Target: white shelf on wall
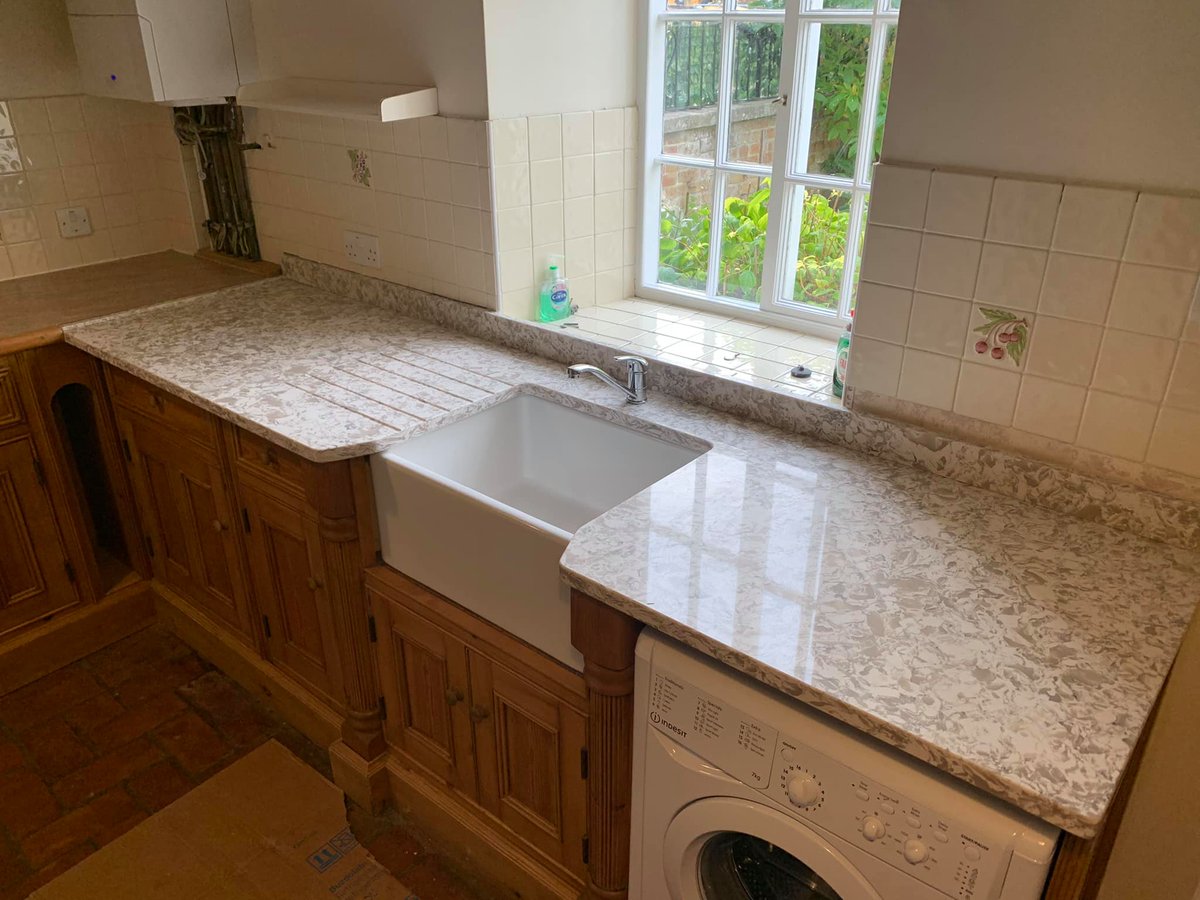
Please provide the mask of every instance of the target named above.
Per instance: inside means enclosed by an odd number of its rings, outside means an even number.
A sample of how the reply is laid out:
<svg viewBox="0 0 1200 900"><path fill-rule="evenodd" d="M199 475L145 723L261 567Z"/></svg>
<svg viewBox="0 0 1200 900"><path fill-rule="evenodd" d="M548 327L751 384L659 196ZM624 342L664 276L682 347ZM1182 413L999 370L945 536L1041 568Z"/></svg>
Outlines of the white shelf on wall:
<svg viewBox="0 0 1200 900"><path fill-rule="evenodd" d="M385 122L436 115L439 111L436 87L339 81L288 77L242 85L237 92L237 103L246 107L330 116L373 122Z"/></svg>

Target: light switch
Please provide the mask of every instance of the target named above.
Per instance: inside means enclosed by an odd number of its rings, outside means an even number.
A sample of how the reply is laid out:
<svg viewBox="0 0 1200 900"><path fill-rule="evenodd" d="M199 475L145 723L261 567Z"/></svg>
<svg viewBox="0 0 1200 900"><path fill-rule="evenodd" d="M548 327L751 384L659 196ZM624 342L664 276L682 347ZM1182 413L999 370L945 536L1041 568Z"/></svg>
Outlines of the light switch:
<svg viewBox="0 0 1200 900"><path fill-rule="evenodd" d="M86 207L73 207L55 210L60 236L66 238L88 235L92 233L89 214Z"/></svg>

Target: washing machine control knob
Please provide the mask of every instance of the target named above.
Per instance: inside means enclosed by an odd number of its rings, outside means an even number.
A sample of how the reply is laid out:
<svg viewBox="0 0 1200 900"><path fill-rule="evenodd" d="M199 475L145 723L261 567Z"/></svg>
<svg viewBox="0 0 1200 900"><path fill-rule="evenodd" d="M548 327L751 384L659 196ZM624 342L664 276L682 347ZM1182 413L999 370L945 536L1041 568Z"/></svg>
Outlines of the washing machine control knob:
<svg viewBox="0 0 1200 900"><path fill-rule="evenodd" d="M820 798L822 793L820 783L810 775L798 774L793 776L787 781L786 791L790 801L794 806L804 807L813 806Z"/></svg>
<svg viewBox="0 0 1200 900"><path fill-rule="evenodd" d="M920 839L912 838L905 842L903 849L903 854L906 861L914 865L921 863L928 858L929 852L928 848Z"/></svg>
<svg viewBox="0 0 1200 900"><path fill-rule="evenodd" d="M886 833L886 826L881 820L873 816L866 816L861 823L861 832L866 840L873 842L883 837Z"/></svg>

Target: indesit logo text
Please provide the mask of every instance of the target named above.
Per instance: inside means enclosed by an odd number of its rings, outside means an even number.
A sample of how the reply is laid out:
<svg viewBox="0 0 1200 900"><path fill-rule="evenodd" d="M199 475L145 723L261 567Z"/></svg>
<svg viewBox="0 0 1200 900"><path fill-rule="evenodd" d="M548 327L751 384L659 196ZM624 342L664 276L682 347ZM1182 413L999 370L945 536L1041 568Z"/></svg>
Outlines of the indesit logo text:
<svg viewBox="0 0 1200 900"><path fill-rule="evenodd" d="M680 728L669 721L662 718L658 712L652 711L650 715L651 722L657 725L661 725L671 732L681 738L686 738L689 733L685 730Z"/></svg>

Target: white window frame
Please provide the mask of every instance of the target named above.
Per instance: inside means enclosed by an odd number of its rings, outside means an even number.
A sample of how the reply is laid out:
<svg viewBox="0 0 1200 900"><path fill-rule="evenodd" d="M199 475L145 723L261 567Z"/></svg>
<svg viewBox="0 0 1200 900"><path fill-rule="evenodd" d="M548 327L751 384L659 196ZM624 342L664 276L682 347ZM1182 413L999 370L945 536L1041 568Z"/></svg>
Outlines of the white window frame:
<svg viewBox="0 0 1200 900"><path fill-rule="evenodd" d="M857 273L857 252L866 223L866 201L869 195L877 108L889 29L897 27L899 0L876 0L870 9L823 9L823 0L787 0L785 10L737 10L737 0L724 0L720 9L667 8L666 0L645 0L643 75L642 231L638 287L638 296L792 328L802 323L806 330L836 336L849 320ZM857 24L871 27L865 89L859 122L859 146L852 179L792 170L791 158L807 159L807 153L798 153L797 141L806 143L810 132L820 27L827 24ZM668 21L722 22L716 147L711 161L663 153L665 52ZM774 161L769 167L728 160L729 124L732 113L733 50L738 22L783 23L780 89L784 102L777 103ZM826 310L785 299L791 260L785 259L798 223L791 222L789 199L796 189L841 189L851 194L851 214L847 239L847 263L843 271L837 310ZM664 164L711 170L713 174L712 215L707 290L701 291L663 284L658 280L661 179ZM719 212L728 174L770 177L772 186L759 304L716 295L721 257L719 250L721 219Z"/></svg>

